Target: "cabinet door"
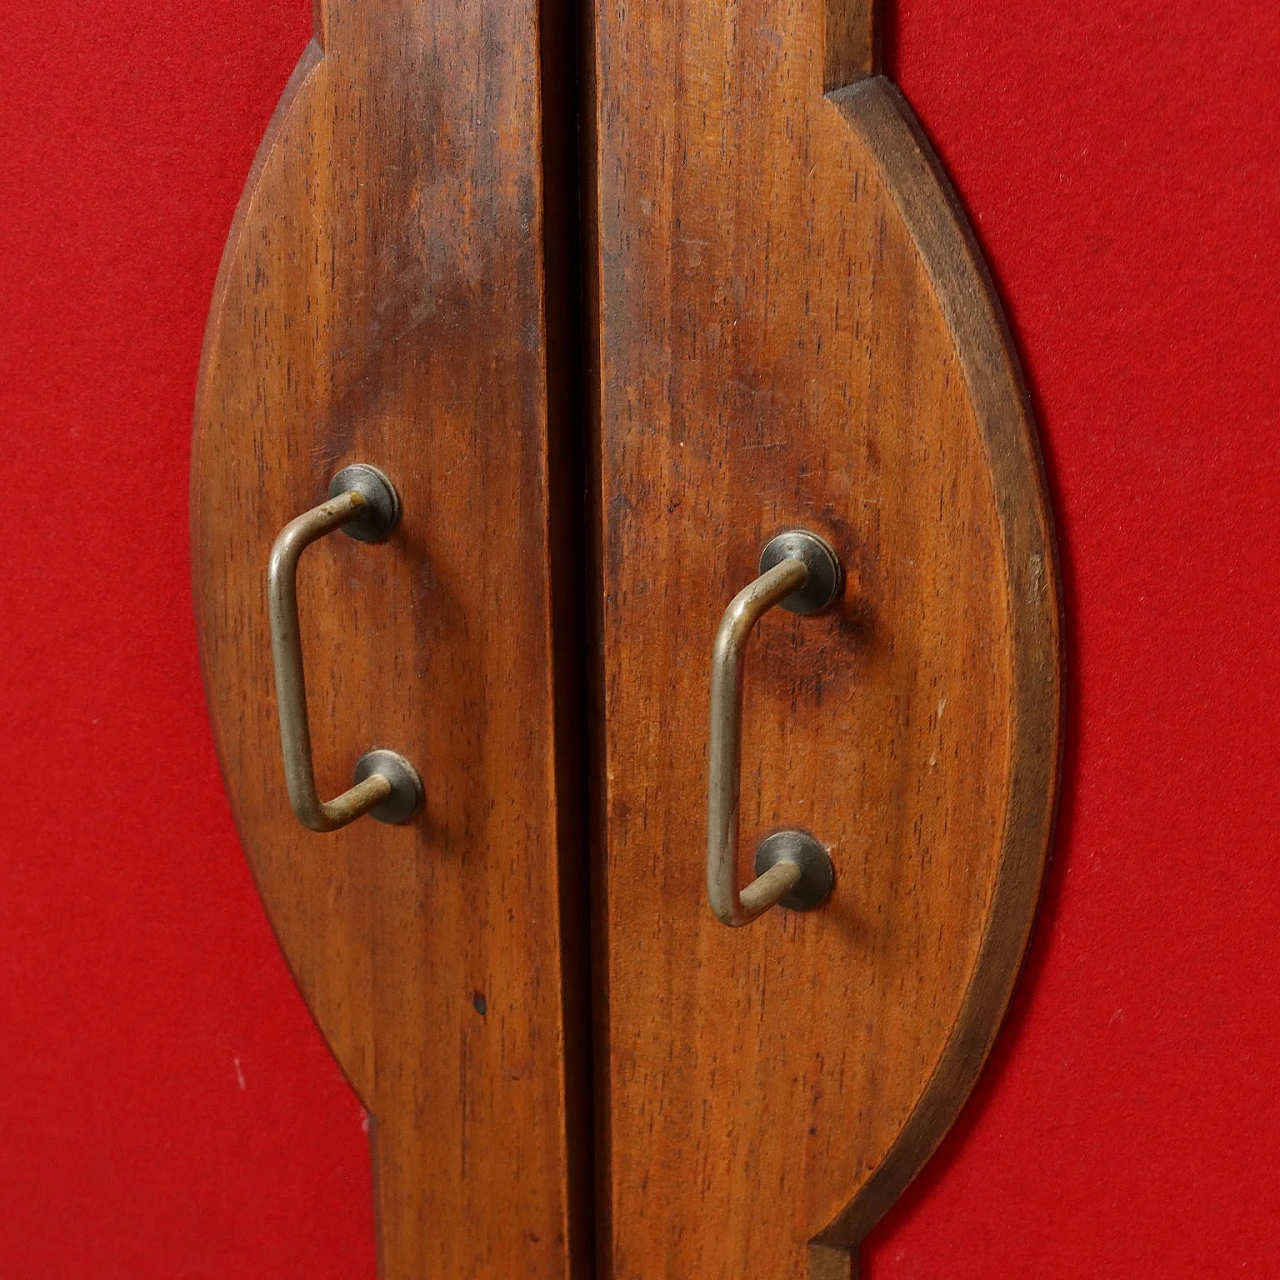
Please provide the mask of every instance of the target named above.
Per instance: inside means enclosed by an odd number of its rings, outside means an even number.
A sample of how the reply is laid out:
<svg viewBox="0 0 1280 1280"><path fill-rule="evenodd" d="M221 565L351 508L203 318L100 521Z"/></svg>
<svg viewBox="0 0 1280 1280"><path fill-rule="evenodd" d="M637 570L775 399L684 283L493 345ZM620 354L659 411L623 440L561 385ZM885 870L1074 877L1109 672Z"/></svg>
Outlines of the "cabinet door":
<svg viewBox="0 0 1280 1280"><path fill-rule="evenodd" d="M773 0L745 0L729 19L713 0L662 0L639 25L610 0L593 7L586 361L579 362L568 5L330 0L259 159L227 251L207 343L195 446L193 526L205 673L224 767L243 838L275 927L315 1017L373 1117L383 1278L581 1275L593 1231L603 1275L629 1277L849 1276L860 1240L926 1159L966 1096L996 1031L1031 926L1052 818L1058 744L1057 577L1033 434L1015 362L977 254L907 106L875 69L871 9L779 11ZM579 539L583 469L574 411L584 370L597 393L587 432L599 553L592 571ZM597 779L596 895L587 903L583 779ZM595 983L598 1187L591 1203L590 984ZM578 606L584 579L597 596L600 668ZM579 713L594 678L593 725Z"/></svg>
<svg viewBox="0 0 1280 1280"><path fill-rule="evenodd" d="M322 0L315 34L264 141L227 249L213 307L201 380L193 465L193 548L205 683L239 831L277 934L317 1022L372 1116L382 1278L564 1276L572 1273L582 1210L569 1168L588 1116L566 1100L583 1070L584 909L577 899L580 793L567 669L577 674L565 603L578 595L579 572L562 582L555 561L573 524L575 486L565 480L565 381L547 354L565 335L566 245L559 164L571 136L553 55L545 78L538 34L568 18L551 3L442 0ZM426 800L411 822L391 826L365 816L327 835L305 829L291 811L282 768L265 583L272 542L289 521L325 500L332 476L350 463L376 466L397 488L403 515L389 539L372 545L334 532L306 551L297 566L298 611L315 776L322 798L348 788L356 759L371 748L394 748L419 770Z"/></svg>
<svg viewBox="0 0 1280 1280"><path fill-rule="evenodd" d="M641 21L622 0L601 0L594 8L595 321L599 352L597 475L603 656L601 933L608 946L597 984L602 1027L603 1258L613 1280L850 1277L860 1242L929 1155L968 1094L1001 1018L1032 923L1052 821L1058 754L1058 614L1055 559L1035 440L1015 359L972 239L905 101L877 71L870 1L653 0ZM740 598L711 654L724 606L762 572L761 548L797 528L820 536L844 564L844 591L824 613L765 612L748 645L740 720L724 648L756 602ZM836 890L817 910L740 910L736 893L707 909L721 871L745 883L756 841L781 829L800 831L830 853ZM742 826L743 856L733 862L732 831Z"/></svg>

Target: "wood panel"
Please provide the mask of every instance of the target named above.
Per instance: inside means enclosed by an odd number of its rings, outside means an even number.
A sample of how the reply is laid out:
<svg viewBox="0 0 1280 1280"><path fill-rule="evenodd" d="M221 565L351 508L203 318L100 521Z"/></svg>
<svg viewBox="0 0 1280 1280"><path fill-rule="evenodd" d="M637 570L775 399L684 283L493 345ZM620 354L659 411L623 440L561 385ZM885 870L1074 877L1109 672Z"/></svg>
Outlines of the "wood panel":
<svg viewBox="0 0 1280 1280"><path fill-rule="evenodd" d="M599 367L596 505L603 646L598 989L602 1274L617 1280L851 1277L860 1242L932 1151L966 1097L999 1024L1032 925L1052 823L1059 752L1059 632L1056 565L1035 437L1015 358L974 243L905 101L875 70L871 7L806 0L653 0L641 21L626 0L600 0L592 27L593 299ZM744 864L761 832L804 826L831 848L838 880L831 902L811 915L776 910L740 931L712 919L703 889L710 640L728 599L754 576L762 543L794 525L814 529L836 546L849 574L843 599L825 616L766 616L747 662L742 814Z"/></svg>
<svg viewBox="0 0 1280 1280"><path fill-rule="evenodd" d="M586 1184L570 1170L570 1153L583 1151L584 1107L566 1105L585 1079L583 919L575 685L579 572L551 573L575 527L571 239L563 172L571 137L563 5L522 0L328 0L317 8L317 39L301 62L262 148L231 235L212 310L201 379L193 462L193 553L204 673L221 759L242 839L281 944L322 1031L373 1117L380 1268L383 1279L580 1275ZM403 751L423 773L426 810L404 828L364 820L326 837L302 829L285 799L263 589L269 545L283 524L324 497L332 473L356 460L379 466L400 489L404 521L389 543L369 546L334 534L301 559L300 608L318 781L325 796L347 787L355 758L375 744Z"/></svg>

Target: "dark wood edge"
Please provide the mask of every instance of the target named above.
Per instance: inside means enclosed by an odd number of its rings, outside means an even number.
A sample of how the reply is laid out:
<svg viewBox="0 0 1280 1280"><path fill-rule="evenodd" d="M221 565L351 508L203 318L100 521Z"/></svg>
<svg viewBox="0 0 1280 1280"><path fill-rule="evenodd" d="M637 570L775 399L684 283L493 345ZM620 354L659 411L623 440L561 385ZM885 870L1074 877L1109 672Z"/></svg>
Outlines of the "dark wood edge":
<svg viewBox="0 0 1280 1280"><path fill-rule="evenodd" d="M580 4L579 8L578 59L581 281L583 304L583 415L588 568L585 648L588 716L590 893L591 920L590 963L592 992L595 1280L609 1280L613 1276L611 1143L610 1012L608 996L609 937L607 907L606 752L605 713L607 697L604 663L604 581L605 515L603 495L603 382L602 201L599 151L601 124L599 17L594 4Z"/></svg>
<svg viewBox="0 0 1280 1280"><path fill-rule="evenodd" d="M567 1195L565 1231L569 1244L569 1280L586 1280L593 1273L595 1212L590 874L590 720L583 678L588 651L587 616L592 581L581 552L588 534L583 481L588 436L584 429L584 318L581 263L580 190L577 6L569 0L537 0L540 120L538 191L543 249L543 371L546 400L548 610L553 687L557 872L559 880L560 971L564 1112L563 1157Z"/></svg>
<svg viewBox="0 0 1280 1280"><path fill-rule="evenodd" d="M811 1277L831 1275L831 1250L848 1250L852 1275L859 1245L922 1168L960 1112L990 1052L1024 960L1039 903L1053 833L1061 765L1063 720L1060 575L1044 470L1026 387L1004 316L975 239L953 189L905 99L891 82L877 75L827 96L862 140L879 165L935 287L958 350L992 469L1006 558L1014 661L1014 704L1010 806L987 929L961 1012L926 1089L896 1143L850 1204L811 1243Z"/></svg>

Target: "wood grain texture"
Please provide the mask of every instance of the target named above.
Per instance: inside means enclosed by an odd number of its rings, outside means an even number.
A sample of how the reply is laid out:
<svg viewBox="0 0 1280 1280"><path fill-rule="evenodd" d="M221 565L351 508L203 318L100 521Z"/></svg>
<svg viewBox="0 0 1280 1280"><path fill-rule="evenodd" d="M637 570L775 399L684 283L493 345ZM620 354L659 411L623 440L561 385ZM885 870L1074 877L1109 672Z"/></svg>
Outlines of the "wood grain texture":
<svg viewBox="0 0 1280 1280"><path fill-rule="evenodd" d="M657 0L638 23L623 0L602 0L592 25L593 300L599 365L597 509L603 646L598 979L601 1273L616 1280L851 1277L861 1240L927 1159L968 1095L1001 1020L1032 925L1051 833L1060 750L1058 574L1035 437L1015 357L974 243L905 102L873 69L875 41L866 4L833 13L815 0ZM777 911L736 932L711 918L703 885L709 644L725 603L754 576L762 543L794 525L814 529L837 547L849 574L844 598L830 614L803 619L774 612L760 624L747 662L742 816L745 863L759 835L779 826L804 826L832 849L838 884L829 905L807 916ZM840 65L863 78L827 94Z"/></svg>
<svg viewBox="0 0 1280 1280"><path fill-rule="evenodd" d="M203 666L220 756L241 835L279 940L319 1026L374 1119L380 1270L384 1279L579 1275L586 1188L569 1167L569 1152L586 1146L565 1093L585 1075L583 906L576 898L580 795L572 691L562 678L575 647L571 614L581 575L562 581L550 570L574 511L567 375L548 365L548 350L566 340L565 227L545 224L543 118L567 135L564 91L542 94L541 24L563 22L567 9L528 0L331 0L317 9L317 41L302 60L262 148L228 244L206 339L193 458L193 555ZM282 774L263 587L269 546L283 524L323 498L334 471L356 460L379 466L399 488L405 517L390 542L375 547L332 535L303 555L298 589L318 783L327 797L347 786L356 757L375 744L403 751L424 775L426 812L400 829L364 819L328 837L305 831L289 811Z"/></svg>
<svg viewBox="0 0 1280 1280"><path fill-rule="evenodd" d="M824 63L824 88L828 90L850 84L879 70L881 52L875 0L825 0Z"/></svg>

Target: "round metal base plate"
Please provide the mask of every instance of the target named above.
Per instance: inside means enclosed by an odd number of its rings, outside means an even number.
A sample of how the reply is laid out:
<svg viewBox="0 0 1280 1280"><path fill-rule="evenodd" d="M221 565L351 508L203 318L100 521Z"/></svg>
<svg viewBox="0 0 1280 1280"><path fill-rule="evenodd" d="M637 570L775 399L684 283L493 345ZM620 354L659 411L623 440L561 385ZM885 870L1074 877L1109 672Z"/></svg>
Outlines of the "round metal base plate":
<svg viewBox="0 0 1280 1280"><path fill-rule="evenodd" d="M779 900L779 905L790 910L805 911L821 906L830 895L834 887L834 866L826 849L815 837L801 830L790 829L773 833L764 839L757 848L755 858L755 874L759 876L781 862L793 862L801 868L801 878L790 892Z"/></svg>
<svg viewBox="0 0 1280 1280"><path fill-rule="evenodd" d="M339 471L332 479L329 490L329 497L334 498L348 492L359 492L365 501L365 506L358 516L343 526L343 532L354 539L366 542L380 542L389 537L399 523L401 510L399 497L390 480L379 469L367 464L352 464Z"/></svg>
<svg viewBox="0 0 1280 1280"><path fill-rule="evenodd" d="M355 766L354 782L358 784L376 773L385 777L391 782L392 790L388 797L369 811L370 816L384 823L397 824L407 821L423 803L423 787L418 773L405 757L389 749L375 749L362 756Z"/></svg>
<svg viewBox="0 0 1280 1280"><path fill-rule="evenodd" d="M811 532L797 529L779 534L767 543L760 556L759 571L761 575L787 559L798 558L804 562L810 575L806 584L780 602L782 608L797 614L807 615L821 611L837 599L843 584L843 570L836 552L826 540Z"/></svg>

